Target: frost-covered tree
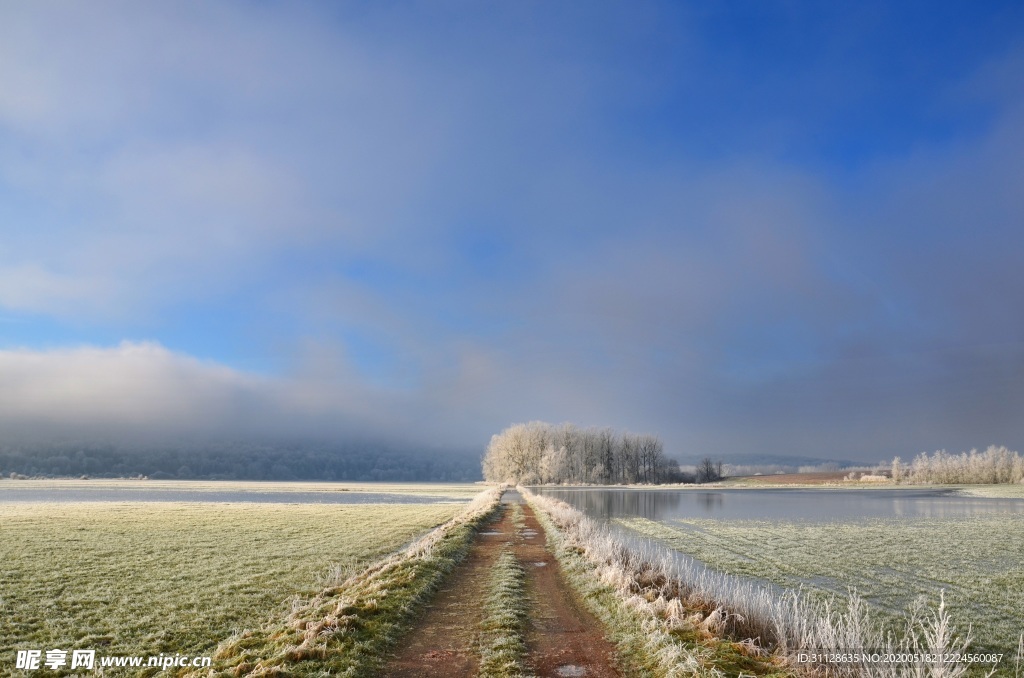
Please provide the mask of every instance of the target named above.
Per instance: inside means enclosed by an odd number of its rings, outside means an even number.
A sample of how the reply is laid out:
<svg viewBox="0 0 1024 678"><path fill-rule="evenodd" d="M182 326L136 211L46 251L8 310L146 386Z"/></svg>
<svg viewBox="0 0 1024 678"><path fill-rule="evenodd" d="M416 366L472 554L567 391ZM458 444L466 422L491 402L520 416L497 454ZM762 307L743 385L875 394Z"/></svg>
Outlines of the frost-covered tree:
<svg viewBox="0 0 1024 678"><path fill-rule="evenodd" d="M655 436L624 433L619 435L610 429L582 429L572 424L553 425L540 422L513 425L492 437L483 460L484 477L490 481L521 483L539 482L548 483L656 483L678 478L678 465L666 459L662 442Z"/></svg>
<svg viewBox="0 0 1024 678"><path fill-rule="evenodd" d="M892 462L892 478L898 482L915 483L956 484L996 484L1024 482L1024 458L1018 452L1012 451L1003 446L991 446L982 453L975 449L957 455L948 453L944 450L937 451L930 455L922 451L907 468L897 456Z"/></svg>
<svg viewBox="0 0 1024 678"><path fill-rule="evenodd" d="M894 482L901 482L906 477L906 469L900 457L898 456L893 459L891 467L891 477Z"/></svg>

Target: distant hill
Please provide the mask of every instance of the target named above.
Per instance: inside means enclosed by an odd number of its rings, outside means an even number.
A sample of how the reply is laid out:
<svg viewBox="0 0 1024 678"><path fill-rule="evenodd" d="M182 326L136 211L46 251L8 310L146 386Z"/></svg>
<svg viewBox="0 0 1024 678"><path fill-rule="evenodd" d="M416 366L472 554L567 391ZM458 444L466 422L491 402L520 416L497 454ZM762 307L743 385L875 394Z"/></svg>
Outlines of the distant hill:
<svg viewBox="0 0 1024 678"><path fill-rule="evenodd" d="M725 464L740 466L773 466L797 469L803 466L815 466L834 465L838 468L871 466L873 462L856 461L841 459L831 459L805 456L774 454L729 454L717 455L713 453L685 455L675 457L681 465L696 465L702 460L709 457L715 462L721 461Z"/></svg>
<svg viewBox="0 0 1024 678"><path fill-rule="evenodd" d="M475 481L481 479L480 454L478 450L453 450L369 441L331 444L276 444L228 443L136 448L126 445L106 445L83 443L66 443L46 445L0 445L0 475L123 477L146 476L153 479L297 480L408 481Z"/></svg>

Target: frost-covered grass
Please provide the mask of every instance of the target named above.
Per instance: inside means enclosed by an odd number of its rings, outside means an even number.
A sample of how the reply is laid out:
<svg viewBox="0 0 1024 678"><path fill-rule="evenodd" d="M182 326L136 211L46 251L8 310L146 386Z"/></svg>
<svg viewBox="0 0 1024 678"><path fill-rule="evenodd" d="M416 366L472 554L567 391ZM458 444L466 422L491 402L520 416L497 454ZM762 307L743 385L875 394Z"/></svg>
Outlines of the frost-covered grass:
<svg viewBox="0 0 1024 678"><path fill-rule="evenodd" d="M791 675L791 671L776 657L770 657L753 642L725 636L730 620L718 605L687 590L666 569L656 553L630 548L604 527L563 502L522 490L548 534L549 544L562 566L562 570L583 601L604 624L611 640L615 643L627 675L658 676Z"/></svg>
<svg viewBox="0 0 1024 678"><path fill-rule="evenodd" d="M1024 499L1024 484L1002 484L1000 485L972 485L960 487L956 490L958 494L988 498L997 498Z"/></svg>
<svg viewBox="0 0 1024 678"><path fill-rule="evenodd" d="M956 625L963 630L972 627L973 649L1002 652L1012 658L1024 625L1024 514L1006 514L971 518L875 520L855 523L802 523L676 519L660 523L640 518L621 519L620 523L722 571L767 580L784 587L844 593L852 586L867 603L875 616L894 623L919 596L934 600L942 589Z"/></svg>
<svg viewBox="0 0 1024 678"><path fill-rule="evenodd" d="M16 649L92 648L103 654L208 654L221 640L241 628L256 626L272 614L286 612L288 597L313 594L328 577L357 570L461 512L463 504L390 505L167 503L0 503L0 666L7 666Z"/></svg>
<svg viewBox="0 0 1024 678"><path fill-rule="evenodd" d="M382 667L387 652L410 626L443 579L468 551L477 529L497 510L502 489L494 487L482 492L453 518L402 550L346 578L340 576L314 595L295 600L289 613L274 616L261 625L247 629L222 642L214 655L214 667L190 676L354 676L371 675ZM388 529L378 523L377 530Z"/></svg>
<svg viewBox="0 0 1024 678"><path fill-rule="evenodd" d="M971 674L985 675L989 667L929 659L962 653L971 647L971 629L955 625L940 588L930 605L920 601L912 604L898 624L885 622L871 605L853 591L843 595L808 595L805 589L784 589L665 556L665 547L653 542L638 543L618 535L563 502L544 497L529 498L558 529L553 543L573 582L610 629L624 656L635 665L633 672L655 675L732 675L780 671L780 661L788 674L821 676L867 676L883 678L954 678ZM801 653L845 653L866 651L898 657L896 662L878 663L860 658L843 666L799 663ZM999 668L1004 675L1012 675L1013 656L1010 651ZM841 558L842 550L819 548Z"/></svg>
<svg viewBox="0 0 1024 678"><path fill-rule="evenodd" d="M509 546L500 555L491 574L488 597L485 603L485 618L482 626L479 674L482 678L517 678L528 675L522 663L526 650L524 632L527 616L527 599L525 589L525 574ZM522 510L518 504L513 508L521 514Z"/></svg>

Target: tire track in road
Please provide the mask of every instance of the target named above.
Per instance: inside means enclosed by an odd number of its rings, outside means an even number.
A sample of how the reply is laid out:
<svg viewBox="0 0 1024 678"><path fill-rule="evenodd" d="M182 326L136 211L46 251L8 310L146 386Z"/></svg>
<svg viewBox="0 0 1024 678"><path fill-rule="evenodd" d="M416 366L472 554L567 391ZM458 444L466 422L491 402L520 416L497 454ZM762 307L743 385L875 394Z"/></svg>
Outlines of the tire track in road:
<svg viewBox="0 0 1024 678"><path fill-rule="evenodd" d="M477 641L484 616L484 605L491 570L505 545L510 544L515 556L525 571L529 613L525 640L527 645L526 670L536 676L613 678L620 675L616 669L614 647L605 637L601 623L579 604L561 574L559 563L547 549L545 533L529 505L525 504L517 491L507 491L502 499L504 509L500 518L480 531L465 560L454 569L425 612L421 621L402 641L381 675L387 678L467 678L478 674L479 661ZM524 520L520 529L514 522L512 504L521 504Z"/></svg>
<svg viewBox="0 0 1024 678"><path fill-rule="evenodd" d="M524 503L525 524L519 539L514 544L514 552L527 573L527 590L530 601L530 627L527 634L527 662L537 676L543 677L554 676L562 677L581 676L603 678L617 677L614 646L605 637L601 623L579 603L561 573L560 564L546 547L546 534L529 505ZM521 500L518 493L510 492L510 500Z"/></svg>

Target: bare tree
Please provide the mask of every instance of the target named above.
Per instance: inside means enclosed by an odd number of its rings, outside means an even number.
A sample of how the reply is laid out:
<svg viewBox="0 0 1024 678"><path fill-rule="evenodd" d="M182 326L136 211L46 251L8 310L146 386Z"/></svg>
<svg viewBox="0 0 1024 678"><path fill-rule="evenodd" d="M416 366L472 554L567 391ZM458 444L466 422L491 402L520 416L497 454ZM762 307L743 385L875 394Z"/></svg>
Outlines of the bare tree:
<svg viewBox="0 0 1024 678"><path fill-rule="evenodd" d="M595 432L596 447L602 474L601 482L613 482L615 455L614 451L615 445L615 434L610 428L604 428Z"/></svg>
<svg viewBox="0 0 1024 678"><path fill-rule="evenodd" d="M697 465L696 478L698 483L713 482L722 479L721 470L722 466L721 462L715 463L710 457L706 457Z"/></svg>

